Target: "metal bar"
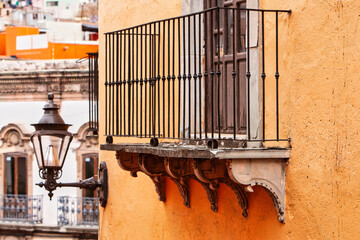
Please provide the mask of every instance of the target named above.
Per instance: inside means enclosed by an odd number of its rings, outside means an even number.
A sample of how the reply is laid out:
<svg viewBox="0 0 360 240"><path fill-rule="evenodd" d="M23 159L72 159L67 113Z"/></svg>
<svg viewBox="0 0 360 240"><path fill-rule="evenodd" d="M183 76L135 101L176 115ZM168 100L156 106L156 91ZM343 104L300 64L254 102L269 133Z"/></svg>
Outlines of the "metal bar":
<svg viewBox="0 0 360 240"><path fill-rule="evenodd" d="M112 131L111 131L113 136L114 134L114 109L115 111L114 106L114 89L115 71L115 36L116 35L112 34L112 57L111 61L112 69L112 75L110 88L112 89L111 104L111 116L112 124L110 124L111 126Z"/></svg>
<svg viewBox="0 0 360 240"><path fill-rule="evenodd" d="M141 36L140 41L140 137L142 137L143 131L143 124L142 122L143 118L142 114L143 110L142 106L143 100L142 96L143 92L143 34L142 36L143 31L143 27L140 27L140 32Z"/></svg>
<svg viewBox="0 0 360 240"><path fill-rule="evenodd" d="M264 140L266 139L265 132L265 92L265 80L266 76L265 71L265 46L264 27L264 12L262 12L262 52L262 75L261 73L262 81L262 139Z"/></svg>
<svg viewBox="0 0 360 240"><path fill-rule="evenodd" d="M202 44L201 35L201 14L197 15L199 16L199 51L198 55L199 53L198 61L199 59L198 65L199 63L199 71L198 75L199 79L199 136L201 140L202 138L202 117L201 119L202 113L201 115L202 109L202 79L201 62L202 59L201 54L201 42ZM206 29L206 26L205 27Z"/></svg>
<svg viewBox="0 0 360 240"><path fill-rule="evenodd" d="M159 134L161 133L160 128L160 117L161 119L160 112L160 78L161 80L160 73L160 36L161 26L159 21L158 24L158 29L159 33L158 34L158 47L157 64L157 74L158 92L158 137L162 136Z"/></svg>
<svg viewBox="0 0 360 240"><path fill-rule="evenodd" d="M208 127L208 103L207 99L208 93L208 56L207 35L207 29L208 25L207 18L208 12L204 12L204 39L205 39L204 43L204 47L205 57L204 56L205 61L204 80L204 85L205 91L204 95L205 101L205 107L204 118L205 130L205 139L209 138L208 137L207 135Z"/></svg>
<svg viewBox="0 0 360 240"><path fill-rule="evenodd" d="M138 36L139 30L140 29L136 28L136 136L140 135L139 134L139 123L138 119L139 107L139 89L138 91L139 75L139 40L138 41L139 35Z"/></svg>
<svg viewBox="0 0 360 240"><path fill-rule="evenodd" d="M122 75L122 58L123 54L122 51L123 47L122 38L122 32L120 32L120 65L119 69L120 73L120 91L119 97L120 99L120 110L119 108L120 114L120 120L119 118L120 124L120 128L119 130L121 136L122 134L122 126L123 120L122 107L123 103L122 98L122 82L123 84ZM124 68L125 70L125 67Z"/></svg>
<svg viewBox="0 0 360 240"><path fill-rule="evenodd" d="M132 74L131 83L130 83L132 87L132 95L131 102L132 106L131 115L132 115L131 120L132 126L131 124L132 131L132 135L134 135L134 101L135 97L134 92L134 78L135 80L134 73L134 40L134 27L132 30L132 42L131 46L132 52L132 65L131 63Z"/></svg>
<svg viewBox="0 0 360 240"><path fill-rule="evenodd" d="M127 125L127 120L126 103L126 93L127 81L126 68L127 70L126 60L127 56L126 55L127 47L126 42L127 44L127 39L126 34L124 34L123 39L124 37L124 50L123 54L124 58L123 60L124 64L124 70L123 87L123 107L124 113L123 117L124 125L124 135L128 135L128 133L126 133ZM125 31L123 32L126 33Z"/></svg>
<svg viewBox="0 0 360 240"><path fill-rule="evenodd" d="M172 94L172 127L173 129L172 136L175 137L175 78L176 80L175 73L175 20L173 20L172 33L172 60L173 58L172 65L172 85L173 89Z"/></svg>
<svg viewBox="0 0 360 240"><path fill-rule="evenodd" d="M211 45L210 53L211 59L210 58L211 66L210 75L211 77L211 138L214 139L214 73L215 75L214 71L213 52L213 39L214 35L213 30L213 23L214 19L213 17L213 13L211 10L210 14L211 22L210 20L210 25L211 37L210 35Z"/></svg>
<svg viewBox="0 0 360 240"><path fill-rule="evenodd" d="M235 23L235 18L236 14L234 8L232 11L233 19L232 18L233 31L233 43L232 47L233 55L233 69L232 73L233 81L233 115L234 135L234 139L236 139L236 100L236 71L235 64L236 66L235 57L236 53L235 44L236 39L235 38L236 33Z"/></svg>
<svg viewBox="0 0 360 240"><path fill-rule="evenodd" d="M278 12L276 12L276 71L275 75L276 81L276 125L277 139L279 139L279 93L278 88L279 90L278 82L279 78L278 63Z"/></svg>
<svg viewBox="0 0 360 240"><path fill-rule="evenodd" d="M162 83L163 81L162 88L163 92L162 96L163 102L162 106L163 110L163 130L162 128L163 133L163 137L167 136L166 135L165 128L165 78L166 80L165 75L165 37L166 33L165 26L165 20L163 23L163 59L162 57L163 62L162 66L163 70Z"/></svg>
<svg viewBox="0 0 360 240"><path fill-rule="evenodd" d="M220 73L221 75L220 68L220 10L218 7L217 14L217 28L218 32L217 39L217 69L216 74L218 82L218 89L217 87L218 95L218 106L217 104L218 110L218 121L219 135L219 139L221 139L221 133L220 114ZM223 15L225 15L224 13Z"/></svg>
<svg viewBox="0 0 360 240"><path fill-rule="evenodd" d="M89 100L89 127L92 128L92 118L91 114L92 116L91 109L92 111L91 100L91 89L92 91L91 86L91 57L89 54L89 66L88 64L89 70L88 82L89 86L89 98L88 96Z"/></svg>
<svg viewBox="0 0 360 240"><path fill-rule="evenodd" d="M171 60L170 53L171 53L170 48L170 20L167 22L168 30L167 40L168 44L167 43L168 51L167 55L168 57L167 61L168 63L168 72L167 79L168 91L167 108L167 123L168 127L167 132L167 136L170 136L170 82L171 78L170 73L171 69L170 71Z"/></svg>
<svg viewBox="0 0 360 240"><path fill-rule="evenodd" d="M252 139L251 138L250 123L250 82L251 73L250 72L250 13L248 9L247 12L247 70L246 74L247 80L247 118L247 136L248 140Z"/></svg>
<svg viewBox="0 0 360 240"><path fill-rule="evenodd" d="M147 35L146 37L147 31L147 25L145 25L145 43L144 47L145 55L144 59L145 61L144 67L145 67L144 71L145 77L144 75L145 98L145 114L144 123L145 131L144 135L146 138L147 134L147 104L148 106L147 97L147 50Z"/></svg>
<svg viewBox="0 0 360 240"><path fill-rule="evenodd" d="M183 125L182 123L183 129L183 136L181 137L185 138L185 121L186 111L185 113L186 100L185 96L186 96L186 59L186 44L185 40L186 36L185 28L186 23L185 20L185 16L183 19L183 67L183 95Z"/></svg>
<svg viewBox="0 0 360 240"><path fill-rule="evenodd" d="M149 137L153 136L152 135L152 126L153 108L153 103L152 88L153 90L152 81L152 76L153 72L152 63L152 58L153 52L152 45L153 41L152 36L152 24L149 24L149 79L148 77L149 85L149 121L147 121L149 125L148 127L149 131Z"/></svg>
<svg viewBox="0 0 360 240"><path fill-rule="evenodd" d="M128 121L128 135L130 135L131 129L131 44L130 31L129 29L128 40L128 67L127 65L128 73L127 89L128 91L128 115L127 113Z"/></svg>
<svg viewBox="0 0 360 240"><path fill-rule="evenodd" d="M189 140L191 137L191 76L192 78L191 73L191 46L190 42L191 34L191 24L190 17L192 16L188 16L188 52L189 66L188 75L189 93L188 110L188 118L189 124L188 122Z"/></svg>
<svg viewBox="0 0 360 240"><path fill-rule="evenodd" d="M197 94L197 73L196 49L196 33L197 35L196 28L196 19L195 14L193 18L193 23L194 45L194 73L193 77L194 81L194 137L196 140L197 134L196 136L197 131L196 126L197 128Z"/></svg>
<svg viewBox="0 0 360 240"><path fill-rule="evenodd" d="M178 80L178 126L177 124L178 130L178 138L180 138L180 118L181 100L181 36L180 36L181 31L180 18L178 20L178 78L177 76Z"/></svg>
<svg viewBox="0 0 360 240"><path fill-rule="evenodd" d="M154 24L154 28L153 43L154 47L153 62L154 62L153 67L154 68L153 73L153 85L154 91L153 98L154 103L153 126L153 137L157 136L156 135L156 106L157 108L156 99L156 85L157 75L156 77L157 69L157 65L159 65L157 61L156 63L157 58L156 55L157 54L156 47L157 44L156 39L157 39L156 34L156 24Z"/></svg>
<svg viewBox="0 0 360 240"><path fill-rule="evenodd" d="M116 52L117 50L116 59L117 59L116 64L117 65L116 70L116 135L119 135L119 66L118 68L119 62L119 35L117 32L116 37L116 46L117 44Z"/></svg>

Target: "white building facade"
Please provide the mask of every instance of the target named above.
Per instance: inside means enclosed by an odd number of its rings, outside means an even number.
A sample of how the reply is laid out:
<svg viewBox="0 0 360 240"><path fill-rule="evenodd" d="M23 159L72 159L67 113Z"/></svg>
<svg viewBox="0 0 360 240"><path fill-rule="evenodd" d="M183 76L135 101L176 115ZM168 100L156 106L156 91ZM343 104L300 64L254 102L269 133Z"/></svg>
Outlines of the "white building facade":
<svg viewBox="0 0 360 240"><path fill-rule="evenodd" d="M55 96L55 101L60 107L60 114L66 123L73 125L68 129L74 136L65 161L61 182L75 182L93 175L97 175L98 153L98 146L97 137L89 130L88 73L88 65L86 61L80 64L76 63L75 60L65 60L47 61L22 61L2 62L0 78L0 188L0 240L7 239L10 235L16 239L33 239L28 236L35 236L37 230L40 234L45 229L52 236L64 239L97 239L98 205L95 192L80 190L76 188L59 188L54 191L54 196L50 202L47 190L34 185L42 180L39 175L39 171L30 139L31 133L35 131L31 124L37 123L43 114L43 107L47 101L47 92L53 92ZM18 236L12 235L18 227L24 233ZM27 225L30 231L25 230Z"/></svg>

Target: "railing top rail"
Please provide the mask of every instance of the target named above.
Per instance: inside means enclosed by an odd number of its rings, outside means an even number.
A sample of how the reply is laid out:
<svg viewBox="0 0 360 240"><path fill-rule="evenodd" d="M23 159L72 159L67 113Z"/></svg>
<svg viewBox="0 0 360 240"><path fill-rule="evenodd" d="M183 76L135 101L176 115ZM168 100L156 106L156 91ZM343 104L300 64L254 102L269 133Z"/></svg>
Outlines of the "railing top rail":
<svg viewBox="0 0 360 240"><path fill-rule="evenodd" d="M136 28L142 27L146 25L152 24L160 22L172 20L184 18L200 14L210 11L218 9L227 9L242 10L247 11L266 12L285 13L291 13L291 10L285 10L267 9L263 9L243 8L236 8L218 7L215 7L204 10L195 12L188 14L170 18L159 20L149 22L130 27L118 30L107 32L104 33L105 35L110 34L117 33L123 31L130 30Z"/></svg>

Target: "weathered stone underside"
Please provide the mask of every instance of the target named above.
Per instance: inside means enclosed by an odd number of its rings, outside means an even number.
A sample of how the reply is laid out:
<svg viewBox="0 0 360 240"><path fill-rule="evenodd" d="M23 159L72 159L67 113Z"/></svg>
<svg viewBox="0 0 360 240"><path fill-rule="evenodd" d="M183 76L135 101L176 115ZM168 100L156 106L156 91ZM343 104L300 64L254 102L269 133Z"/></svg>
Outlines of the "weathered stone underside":
<svg viewBox="0 0 360 240"><path fill-rule="evenodd" d="M243 209L242 216L248 217L248 194L253 191L252 186L258 185L264 188L272 198L276 210L278 214L278 220L283 223L285 222L285 158L269 159L220 159L214 158L210 159L202 158L181 158L167 157L144 153L131 153L124 151L117 151L116 154L117 161L120 167L129 172L132 177L136 177L138 172L142 172L149 176L154 183L160 201L166 201L165 190L165 177L167 177L175 183L183 199L184 206L190 207L189 186L188 179L193 179L200 183L206 192L210 205L211 210L218 212L218 191L220 183L226 184L236 194L239 206Z"/></svg>

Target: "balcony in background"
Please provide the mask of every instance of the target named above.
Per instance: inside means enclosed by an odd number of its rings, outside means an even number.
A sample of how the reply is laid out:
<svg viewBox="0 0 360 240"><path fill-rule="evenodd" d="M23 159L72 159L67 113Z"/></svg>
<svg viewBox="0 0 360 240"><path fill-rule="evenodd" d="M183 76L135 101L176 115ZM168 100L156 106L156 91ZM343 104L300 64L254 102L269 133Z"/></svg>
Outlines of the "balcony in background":
<svg viewBox="0 0 360 240"><path fill-rule="evenodd" d="M17 223L29 223L31 224L42 223L43 219L42 213L43 209L43 195L36 196L26 195L20 195L4 194L0 196L0 222Z"/></svg>
<svg viewBox="0 0 360 240"><path fill-rule="evenodd" d="M99 206L98 202L99 202L98 198L78 197L60 196L57 200L57 207L58 225L73 226L87 225L94 226L98 226L99 220Z"/></svg>

